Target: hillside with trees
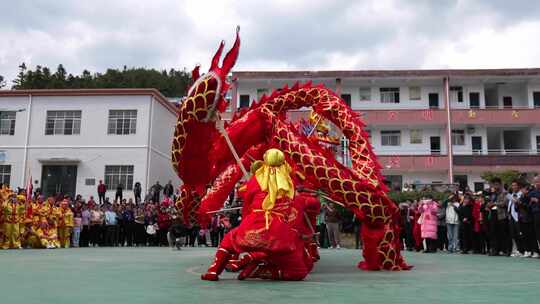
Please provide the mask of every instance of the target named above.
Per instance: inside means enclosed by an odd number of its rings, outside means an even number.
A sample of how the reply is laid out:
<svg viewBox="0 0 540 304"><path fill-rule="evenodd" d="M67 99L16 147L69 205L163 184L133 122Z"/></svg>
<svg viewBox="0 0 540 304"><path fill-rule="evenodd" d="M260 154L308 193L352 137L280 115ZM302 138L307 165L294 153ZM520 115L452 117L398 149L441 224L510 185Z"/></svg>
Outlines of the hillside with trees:
<svg viewBox="0 0 540 304"><path fill-rule="evenodd" d="M123 69L108 69L103 73L92 73L85 69L80 75L68 73L62 64L58 65L55 71L51 71L48 67L37 65L34 70L28 69L24 62L19 67L19 71L11 89L81 89L86 88L90 89L95 88L153 88L157 89L164 95L168 97L178 97L185 96L191 80L190 74L184 70L161 70L142 68L127 68L125 65ZM3 78L0 78L0 87L3 82Z"/></svg>

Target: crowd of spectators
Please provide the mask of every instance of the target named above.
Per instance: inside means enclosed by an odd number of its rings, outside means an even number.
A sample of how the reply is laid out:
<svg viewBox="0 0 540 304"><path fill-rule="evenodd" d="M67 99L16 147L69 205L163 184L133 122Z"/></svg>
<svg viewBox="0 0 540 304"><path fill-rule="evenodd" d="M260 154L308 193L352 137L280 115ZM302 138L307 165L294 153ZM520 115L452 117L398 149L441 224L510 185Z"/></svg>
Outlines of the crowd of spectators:
<svg viewBox="0 0 540 304"><path fill-rule="evenodd" d="M540 257L539 247L540 237L540 176L536 176L532 185L524 181L514 181L505 189L499 178L494 178L491 182L489 189L475 193L467 190L452 193L444 201L436 201L429 194L424 196L420 201L407 201L399 204L403 227L401 236L404 248L408 250L422 251L426 253L441 251L466 254L471 253L495 256L499 255L517 257L529 257L536 258Z"/></svg>
<svg viewBox="0 0 540 304"><path fill-rule="evenodd" d="M238 210L214 213L209 227L201 227L195 224L184 223L175 206L177 195L170 181L162 187L158 181L152 186L146 196L142 199L140 183L135 183L132 197L125 199L122 185L118 185L114 193L114 199L107 197L108 189L100 180L97 189L97 200L91 195L87 199L77 194L74 198L60 194L44 198L40 189L35 189L31 200L24 200L26 189L20 189L16 192L17 196L11 198L19 207L17 219L21 226L26 225L28 229L21 229L16 238L15 248L45 248L70 247L100 247L169 246L179 249L183 246L212 246L217 247L225 232L234 225L236 226L240 217ZM70 242L61 242L59 234L60 227L68 230ZM30 235L36 235L42 242L28 242ZM234 200L234 194L226 205L230 206L241 203ZM0 229L0 240L3 234Z"/></svg>

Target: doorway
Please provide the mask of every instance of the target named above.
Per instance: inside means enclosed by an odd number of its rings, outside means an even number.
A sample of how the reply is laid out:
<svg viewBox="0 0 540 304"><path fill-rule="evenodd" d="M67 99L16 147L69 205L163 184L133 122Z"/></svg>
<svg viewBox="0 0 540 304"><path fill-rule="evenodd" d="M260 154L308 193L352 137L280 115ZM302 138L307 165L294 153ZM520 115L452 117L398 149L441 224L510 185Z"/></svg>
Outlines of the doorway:
<svg viewBox="0 0 540 304"><path fill-rule="evenodd" d="M512 108L513 104L512 97L510 96L504 96L503 99L503 107L506 108Z"/></svg>
<svg viewBox="0 0 540 304"><path fill-rule="evenodd" d="M438 109L439 107L439 94L437 93L429 93L428 97L429 101L429 108L433 108Z"/></svg>
<svg viewBox="0 0 540 304"><path fill-rule="evenodd" d="M454 175L454 183L457 183L459 186L459 190L461 191L465 191L468 186L468 176L466 175Z"/></svg>
<svg viewBox="0 0 540 304"><path fill-rule="evenodd" d="M470 107L473 108L480 108L480 94L477 92L470 92L469 95Z"/></svg>
<svg viewBox="0 0 540 304"><path fill-rule="evenodd" d="M43 165L42 170L42 175L41 180L42 184L41 187L44 197L54 196L60 193L64 195L68 195L74 198L76 192L76 188L77 166L73 165Z"/></svg>
<svg viewBox="0 0 540 304"><path fill-rule="evenodd" d="M441 152L441 138L438 136L431 136L430 139L430 148L431 154L440 154Z"/></svg>
<svg viewBox="0 0 540 304"><path fill-rule="evenodd" d="M475 154L481 154L482 150L482 137L480 136L473 136L471 137L472 147L472 152Z"/></svg>

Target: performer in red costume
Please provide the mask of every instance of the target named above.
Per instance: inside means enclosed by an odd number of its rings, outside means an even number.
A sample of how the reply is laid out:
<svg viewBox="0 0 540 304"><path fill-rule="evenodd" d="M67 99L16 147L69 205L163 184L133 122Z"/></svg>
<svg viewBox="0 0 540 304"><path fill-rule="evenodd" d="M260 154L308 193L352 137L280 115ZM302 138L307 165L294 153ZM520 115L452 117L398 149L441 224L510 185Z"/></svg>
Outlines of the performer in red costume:
<svg viewBox="0 0 540 304"><path fill-rule="evenodd" d="M253 260L243 269L238 278L241 280L248 277L255 278L277 280L303 280L313 268L315 262L319 260L317 244L314 240L316 216L320 213L320 204L316 196L312 193L306 192L305 188L297 188L297 192L293 201L288 220L291 228L297 232L297 237L295 240L296 248L293 252L283 255L270 255L266 257L259 255L249 254L242 259L242 261L249 257ZM304 181L295 183L299 186ZM307 186L306 182L303 186Z"/></svg>
<svg viewBox="0 0 540 304"><path fill-rule="evenodd" d="M201 276L202 280L216 280L227 264L232 254L238 254L244 252L253 253L254 259L258 260L275 255L285 255L295 251L298 237L296 233L287 222L292 198L294 197L294 186L290 174L290 168L286 161L283 153L276 149L270 149L265 152L263 165L258 169L253 177L247 182L243 210L243 219L240 225L225 236L215 256L215 260L206 273Z"/></svg>
<svg viewBox="0 0 540 304"><path fill-rule="evenodd" d="M318 245L315 240L316 228L316 219L320 212L320 203L317 197L314 193L306 192L301 187L297 192L297 194L293 202L293 209L297 210L296 217L293 223L293 227L298 230L301 238L304 242L304 246L313 262L317 262L320 258L318 250Z"/></svg>
<svg viewBox="0 0 540 304"><path fill-rule="evenodd" d="M262 253L251 252L245 255L239 260L232 260L227 269L234 272L244 270L239 274L239 279L250 278L275 279L283 279L298 280L302 279L312 270L314 263L320 259L318 252L317 245L314 239L316 223L316 218L320 211L320 204L315 194L306 191L306 187L312 187L305 179L302 175L296 172L295 185L297 191L293 200L290 212L287 221L292 229L297 233L296 246L295 252L285 258L279 255L269 257ZM293 271L292 267L296 267L300 259L302 259L303 265ZM291 259L294 263L289 263L286 259Z"/></svg>

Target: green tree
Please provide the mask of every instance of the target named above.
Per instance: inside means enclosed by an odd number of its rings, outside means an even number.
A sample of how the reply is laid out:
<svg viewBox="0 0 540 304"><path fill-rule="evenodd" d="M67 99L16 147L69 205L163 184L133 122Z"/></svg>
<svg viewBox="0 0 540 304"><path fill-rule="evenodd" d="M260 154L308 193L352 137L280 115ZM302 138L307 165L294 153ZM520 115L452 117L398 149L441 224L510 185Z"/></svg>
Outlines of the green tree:
<svg viewBox="0 0 540 304"><path fill-rule="evenodd" d="M6 83L3 76L1 74L0 77L0 88L3 88L6 84Z"/></svg>
<svg viewBox="0 0 540 304"><path fill-rule="evenodd" d="M166 96L171 97L178 97L185 96L188 88L191 82L190 74L184 70L178 70L172 69L159 71L154 69L138 68L129 68L125 66L121 69L108 69L103 73L92 73L88 70L84 70L81 75L69 74L61 63L53 74L48 67L37 65L34 70L28 70L23 62L19 67L19 73L14 81L13 89L39 89L66 88L70 89L93 88L153 88L157 89Z"/></svg>
<svg viewBox="0 0 540 304"><path fill-rule="evenodd" d="M525 182L525 174L522 173L516 170L505 170L507 171L497 172L491 172L493 171L484 172L481 176L483 179L489 182L493 181L494 178L498 178L501 179L502 183L507 186L511 185L512 181L517 180L523 182Z"/></svg>
<svg viewBox="0 0 540 304"><path fill-rule="evenodd" d="M18 72L17 77L13 82L14 84L13 89L24 89L25 81L27 70L27 68L24 62L20 65L19 66L19 74Z"/></svg>

